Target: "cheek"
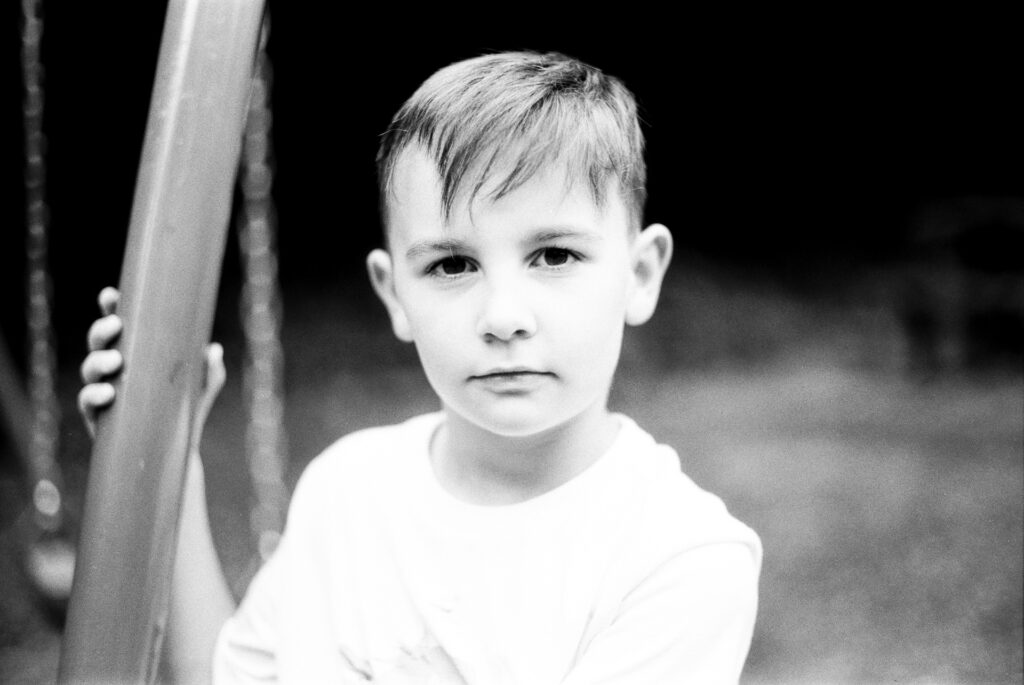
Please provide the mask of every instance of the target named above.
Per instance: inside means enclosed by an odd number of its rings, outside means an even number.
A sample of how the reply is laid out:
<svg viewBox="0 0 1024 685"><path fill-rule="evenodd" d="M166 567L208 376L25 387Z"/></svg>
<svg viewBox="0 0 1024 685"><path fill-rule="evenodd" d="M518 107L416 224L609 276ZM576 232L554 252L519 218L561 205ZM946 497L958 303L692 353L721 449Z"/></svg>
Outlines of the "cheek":
<svg viewBox="0 0 1024 685"><path fill-rule="evenodd" d="M453 348L457 346L450 343L450 338L446 339L437 334L431 335L419 331L414 340L414 344L420 363L421 368L428 382L435 392L443 398L447 396L449 387L459 378L465 374L458 357Z"/></svg>
<svg viewBox="0 0 1024 685"><path fill-rule="evenodd" d="M554 313L558 331L555 335L562 359L569 360L579 369L604 370L617 364L624 328L624 299L619 289L593 288L583 298L575 298L570 306L562 307Z"/></svg>
<svg viewBox="0 0 1024 685"><path fill-rule="evenodd" d="M414 343L424 369L433 382L435 373L458 364L459 360L465 358L465 354L460 354L460 346L456 332L459 328L457 307L438 307L421 303L414 308L415 314L410 320L410 327Z"/></svg>
<svg viewBox="0 0 1024 685"><path fill-rule="evenodd" d="M458 329L460 308L450 305L446 306L428 302L417 303L409 319L412 333L416 343L420 345L443 348L454 343L453 339Z"/></svg>
<svg viewBox="0 0 1024 685"><path fill-rule="evenodd" d="M626 297L626 283L616 271L601 278L590 279L568 294L560 309L563 313L569 329L592 339L595 344L599 343L601 338L615 334L624 326Z"/></svg>

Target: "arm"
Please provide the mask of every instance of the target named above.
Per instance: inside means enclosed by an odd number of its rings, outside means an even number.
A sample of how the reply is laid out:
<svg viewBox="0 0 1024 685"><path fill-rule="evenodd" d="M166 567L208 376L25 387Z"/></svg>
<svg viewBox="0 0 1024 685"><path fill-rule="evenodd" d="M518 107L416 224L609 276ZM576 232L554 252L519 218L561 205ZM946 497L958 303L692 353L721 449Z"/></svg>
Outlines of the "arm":
<svg viewBox="0 0 1024 685"><path fill-rule="evenodd" d="M211 534L206 503L203 466L196 450L190 456L183 496L171 589L171 601L165 648L165 659L175 683L206 683L211 681L213 655L219 630L235 610L235 602L223 573Z"/></svg>
<svg viewBox="0 0 1024 685"><path fill-rule="evenodd" d="M178 536L171 586L171 600L167 632L165 657L174 683L206 683L211 681L214 651L220 629L235 610L235 602L223 573L212 536L207 507L204 472L199 449L201 434L211 407L226 379L222 347L210 344L206 353L206 373L202 395L196 408L190 440L188 462L178 526Z"/></svg>
<svg viewBox="0 0 1024 685"><path fill-rule="evenodd" d="M758 567L749 547L738 543L720 543L697 548L678 555L657 569L625 598L615 619L586 645L562 685L592 685L620 683L643 684L679 683L734 684L738 681L750 644L757 606Z"/></svg>
<svg viewBox="0 0 1024 685"><path fill-rule="evenodd" d="M206 351L206 376L202 395L195 412L181 509L179 514L178 535L171 586L170 607L164 661L176 683L205 683L211 681L213 652L220 627L234 611L234 600L223 574L212 537L206 504L204 474L198 448L199 439L209 411L225 380L222 348L214 343ZM89 353L80 371L85 385L79 394L79 408L91 436L95 435L97 414L115 401L114 387L109 381L121 372L123 360L118 350L109 349L121 333L122 325L115 312L119 294L114 288L105 288L99 298L102 317L93 324L88 335Z"/></svg>

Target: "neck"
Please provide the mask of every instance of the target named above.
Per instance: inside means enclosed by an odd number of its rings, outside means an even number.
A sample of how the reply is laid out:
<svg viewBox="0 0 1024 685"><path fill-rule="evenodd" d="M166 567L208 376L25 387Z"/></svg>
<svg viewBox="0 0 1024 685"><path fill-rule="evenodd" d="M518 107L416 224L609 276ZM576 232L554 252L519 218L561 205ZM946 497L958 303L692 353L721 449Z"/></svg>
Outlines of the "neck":
<svg viewBox="0 0 1024 685"><path fill-rule="evenodd" d="M461 500L476 504L495 505L518 503L540 495L567 482L584 471L601 457L615 439L618 431L618 423L602 404L589 409L570 421L547 430L526 436L505 436L491 433L468 421L453 411L446 409L446 418L431 447L431 460L438 479L444 488Z"/></svg>

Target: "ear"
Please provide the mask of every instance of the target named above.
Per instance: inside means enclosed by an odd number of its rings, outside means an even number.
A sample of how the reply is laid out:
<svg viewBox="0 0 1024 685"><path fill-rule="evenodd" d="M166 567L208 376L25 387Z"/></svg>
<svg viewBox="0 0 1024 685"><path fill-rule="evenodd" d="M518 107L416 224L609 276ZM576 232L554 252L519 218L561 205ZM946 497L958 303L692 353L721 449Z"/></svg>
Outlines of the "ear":
<svg viewBox="0 0 1024 685"><path fill-rule="evenodd" d="M403 307L396 294L395 288L393 263L390 254L382 249L375 249L368 254L366 262L369 277L374 290L386 308L390 318L393 330L397 338L404 342L412 342L411 329Z"/></svg>
<svg viewBox="0 0 1024 685"><path fill-rule="evenodd" d="M632 250L632 271L633 285L626 308L626 323L634 326L643 324L653 315L659 296L662 282L672 256L673 244L671 233L663 224L652 224L641 231L634 240Z"/></svg>

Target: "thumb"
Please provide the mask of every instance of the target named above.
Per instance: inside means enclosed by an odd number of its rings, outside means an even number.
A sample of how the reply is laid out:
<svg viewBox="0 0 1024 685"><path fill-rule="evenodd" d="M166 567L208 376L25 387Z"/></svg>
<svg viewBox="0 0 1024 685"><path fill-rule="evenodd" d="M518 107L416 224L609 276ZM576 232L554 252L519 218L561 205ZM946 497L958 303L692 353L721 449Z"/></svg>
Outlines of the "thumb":
<svg viewBox="0 0 1024 685"><path fill-rule="evenodd" d="M223 359L223 347L218 343L210 343L205 350L205 373L202 392L195 411L190 447L190 451L197 452L204 427L210 411L226 380L226 371Z"/></svg>

